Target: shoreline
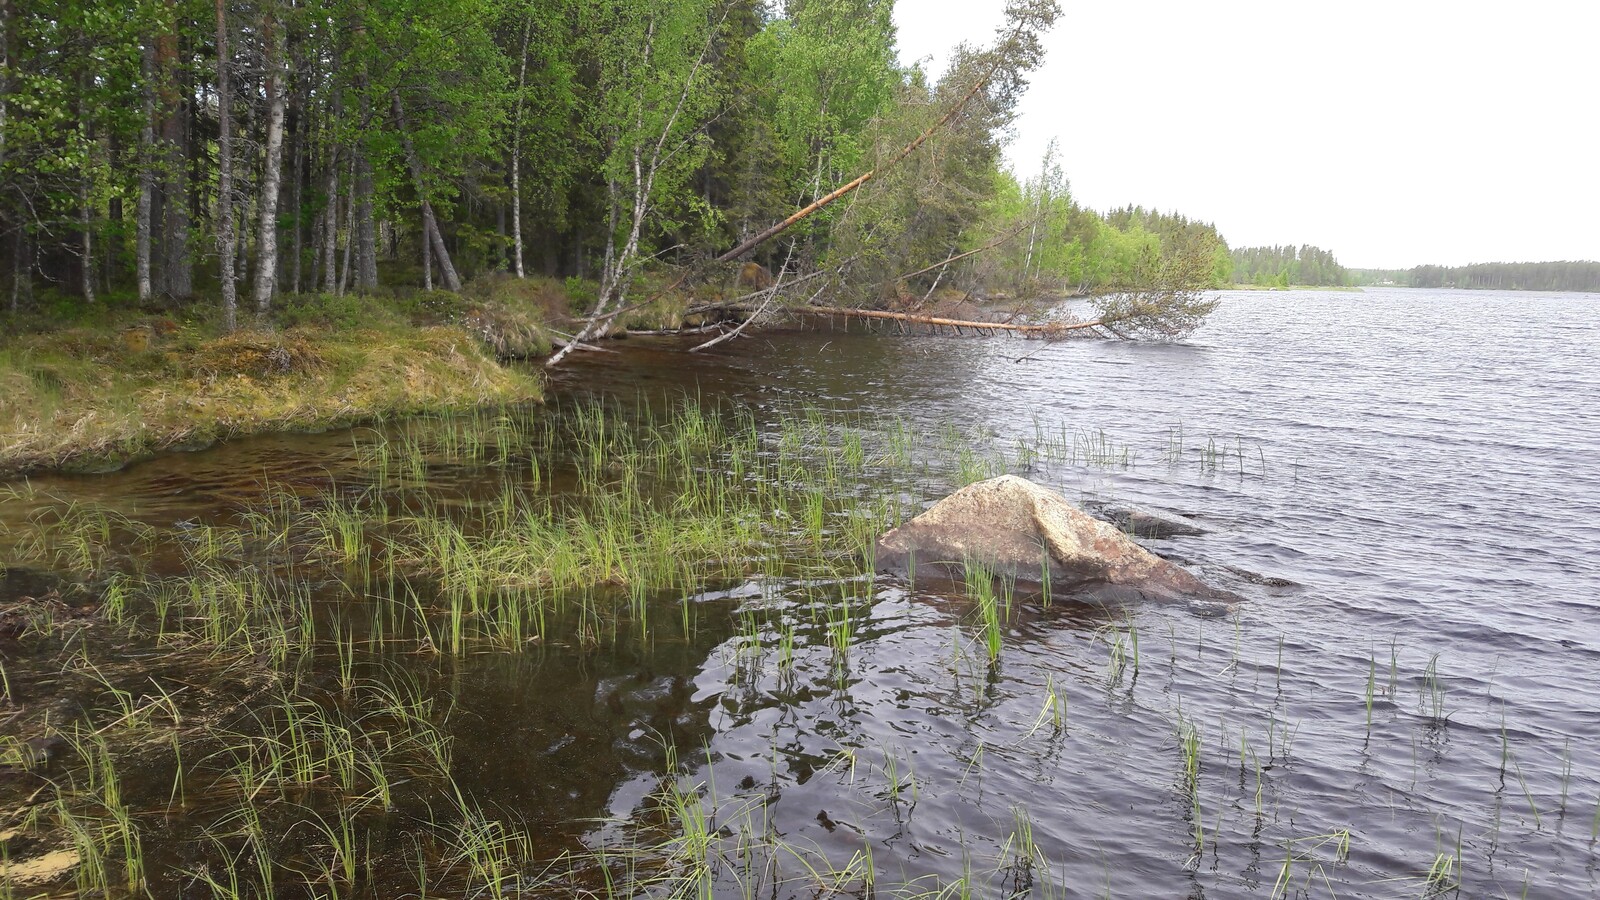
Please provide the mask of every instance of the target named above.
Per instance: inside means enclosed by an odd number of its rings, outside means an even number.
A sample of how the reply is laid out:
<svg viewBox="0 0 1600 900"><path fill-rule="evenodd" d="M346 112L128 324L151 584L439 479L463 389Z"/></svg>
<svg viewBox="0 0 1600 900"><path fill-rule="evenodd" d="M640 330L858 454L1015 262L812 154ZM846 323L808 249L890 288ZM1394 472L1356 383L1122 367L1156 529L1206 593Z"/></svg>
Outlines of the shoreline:
<svg viewBox="0 0 1600 900"><path fill-rule="evenodd" d="M1292 285L1286 286L1270 285L1233 284L1216 290L1224 292L1279 292L1302 291L1338 292L1364 293L1364 286L1304 285Z"/></svg>
<svg viewBox="0 0 1600 900"><path fill-rule="evenodd" d="M8 399L0 411L0 481L38 473L107 473L161 453L199 449L230 438L269 433L313 432L400 416L543 401L545 379L536 369L511 362L549 353L546 324L552 317L548 305L494 297L479 300L421 294L402 298L343 298L344 306L320 298L298 298L275 312L274 319L225 333L206 320L182 321L138 311L107 312L100 322L15 333L0 341L0 394Z"/></svg>

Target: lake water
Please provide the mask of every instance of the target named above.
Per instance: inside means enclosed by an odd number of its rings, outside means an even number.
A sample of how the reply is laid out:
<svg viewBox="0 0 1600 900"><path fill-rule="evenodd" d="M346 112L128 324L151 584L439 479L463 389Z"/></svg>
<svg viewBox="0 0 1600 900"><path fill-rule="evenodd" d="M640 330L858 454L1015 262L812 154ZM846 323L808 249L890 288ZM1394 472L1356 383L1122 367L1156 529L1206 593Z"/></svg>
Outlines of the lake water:
<svg viewBox="0 0 1600 900"><path fill-rule="evenodd" d="M1174 606L1024 605L1008 625L997 666L973 650L972 604L964 596L886 580L875 583L843 668L820 635L802 631L789 668L771 664L774 631L739 629L746 617L779 622L795 608L794 583L763 577L657 603L695 611L703 625L677 637L623 634L596 650L556 646L472 655L430 683L451 694L457 780L481 801L524 823L551 849L602 845L641 810L666 764L651 735L670 733L731 854L744 834L768 835L894 895L970 878L981 895L1199 897L1595 896L1600 885L1600 327L1600 295L1370 290L1227 294L1207 327L1180 345L903 335L836 323L760 334L691 356L680 339L630 339L618 353L580 354L555 375L556 407L590 396L622 403L693 393L709 404L752 409L758 422L810 408L958 433L985 446L989 461L1085 501L1122 501L1193 517L1207 533L1147 543L1245 600L1223 617ZM350 434L267 437L152 461L111 476L40 478L38 489L167 525L251 507L265 482L321 483L351 464ZM793 855L764 877L764 897L814 894ZM467 468L440 476L466 494L503 476ZM1054 435L1075 452L1052 460L1014 449ZM931 472L914 501L931 504L954 476ZM753 880L723 872L719 897ZM16 528L42 501L0 515Z"/></svg>

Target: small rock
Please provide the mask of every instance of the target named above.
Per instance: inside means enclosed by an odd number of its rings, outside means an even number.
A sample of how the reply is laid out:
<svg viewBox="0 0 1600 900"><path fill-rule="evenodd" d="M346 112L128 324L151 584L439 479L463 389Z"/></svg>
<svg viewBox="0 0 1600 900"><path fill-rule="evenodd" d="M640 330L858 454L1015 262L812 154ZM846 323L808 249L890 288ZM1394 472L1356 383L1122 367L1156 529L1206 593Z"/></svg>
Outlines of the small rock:
<svg viewBox="0 0 1600 900"><path fill-rule="evenodd" d="M1157 539L1168 539L1179 536L1194 536L1206 533L1205 529L1190 519L1175 514L1152 510L1121 503L1095 503L1086 505L1087 510L1098 518L1115 526L1120 530L1136 538Z"/></svg>

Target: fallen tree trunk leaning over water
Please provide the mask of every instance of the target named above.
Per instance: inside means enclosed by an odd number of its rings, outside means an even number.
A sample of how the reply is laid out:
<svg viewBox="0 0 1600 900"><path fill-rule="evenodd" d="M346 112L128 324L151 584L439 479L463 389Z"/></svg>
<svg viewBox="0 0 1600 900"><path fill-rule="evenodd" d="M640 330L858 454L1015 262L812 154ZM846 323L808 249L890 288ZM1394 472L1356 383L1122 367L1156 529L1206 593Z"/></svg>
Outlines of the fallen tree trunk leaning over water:
<svg viewBox="0 0 1600 900"><path fill-rule="evenodd" d="M895 321L930 326L955 328L959 331L968 328L982 332L1007 332L1048 337L1063 336L1069 332L1105 326L1101 320L1077 323L1018 324L951 319L931 316L863 309L815 306L806 306L798 311L827 315Z"/></svg>
<svg viewBox="0 0 1600 900"><path fill-rule="evenodd" d="M838 200L852 193L905 160L936 134L951 124L996 77L1010 70L1013 76L1039 64L1023 49L1036 41L1037 34L1053 25L1060 11L1052 0L1008 3L1009 31L988 52L992 57L986 70L944 114L888 159L715 258L717 264L734 261ZM578 338L588 339L596 325L651 303L681 287L692 275L686 271L665 288L653 293L647 300L613 310L607 310L608 302L603 296L578 331ZM558 365L567 353L562 350L545 362L547 367Z"/></svg>

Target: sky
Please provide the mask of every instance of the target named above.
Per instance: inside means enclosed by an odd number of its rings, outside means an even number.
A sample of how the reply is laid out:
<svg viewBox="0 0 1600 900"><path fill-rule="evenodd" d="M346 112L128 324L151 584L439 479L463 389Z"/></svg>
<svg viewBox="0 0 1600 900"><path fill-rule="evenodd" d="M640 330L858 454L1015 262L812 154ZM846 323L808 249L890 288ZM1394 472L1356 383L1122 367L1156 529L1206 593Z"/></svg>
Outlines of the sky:
<svg viewBox="0 0 1600 900"><path fill-rule="evenodd" d="M1036 171L1049 139L1059 139L1065 171L1078 201L1097 210L1134 203L1213 222L1232 246L1309 243L1332 251L1345 266L1395 268L1424 264L1600 258L1600 0L1452 0L1274 0L1061 0L1063 15L1045 41L1050 54L1023 101L1007 158L1022 176ZM962 41L987 42L1002 20L1004 0L898 0L895 15L902 61L942 72L950 48Z"/></svg>

